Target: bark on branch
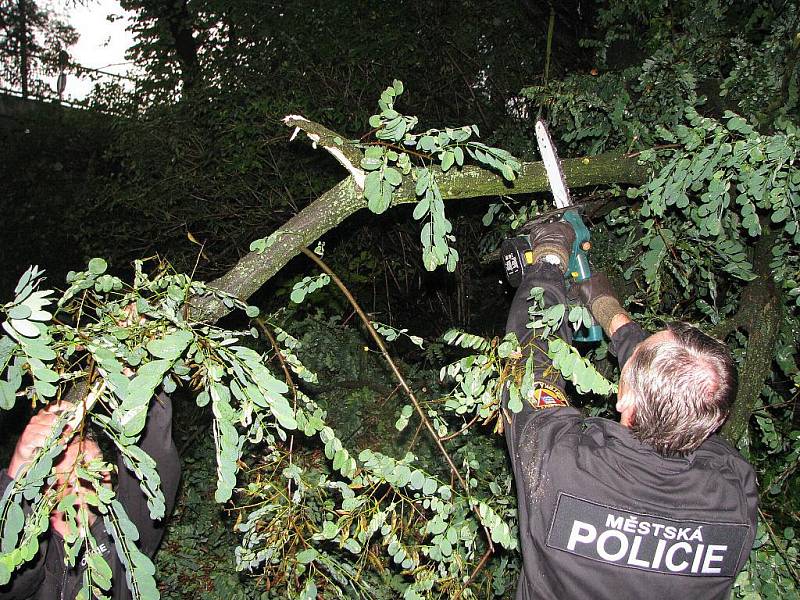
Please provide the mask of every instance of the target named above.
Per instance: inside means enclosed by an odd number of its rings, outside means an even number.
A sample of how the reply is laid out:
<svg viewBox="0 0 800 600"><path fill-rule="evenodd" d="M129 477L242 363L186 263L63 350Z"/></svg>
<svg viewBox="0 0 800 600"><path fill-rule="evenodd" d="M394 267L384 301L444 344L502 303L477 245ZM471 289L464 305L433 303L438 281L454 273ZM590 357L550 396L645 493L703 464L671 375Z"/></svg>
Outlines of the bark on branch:
<svg viewBox="0 0 800 600"><path fill-rule="evenodd" d="M769 263L772 257L771 249L775 241L775 235L765 232L754 247L754 272L759 276L747 284L742 294L739 311L728 320L720 324L712 333L722 339L736 329L742 328L748 336L744 362L739 370L739 388L730 416L722 431L722 436L735 447L748 430L749 420L764 384L765 379L769 375L782 320L782 306L780 292L771 275Z"/></svg>
<svg viewBox="0 0 800 600"><path fill-rule="evenodd" d="M362 194L363 176L360 167L361 152L355 145L323 126L293 114L284 120L287 125L304 131L311 140L331 153L351 174L307 206L277 230L276 241L263 253L249 252L227 273L210 284L245 301L305 247L342 223L346 218L367 206ZM510 184L500 174L475 166L466 166L462 169L451 168L446 174L436 167L433 169L444 200L453 200L488 196L525 194L550 190L545 170L541 162L523 163L517 179ZM639 185L645 182L648 176L646 168L638 164L637 159L618 155L605 154L598 156L562 160L562 164L568 185L572 188L577 188L617 183ZM217 299L207 298L194 303L193 315L200 320L214 322L226 314L229 310ZM416 202L415 183L406 177L394 204Z"/></svg>

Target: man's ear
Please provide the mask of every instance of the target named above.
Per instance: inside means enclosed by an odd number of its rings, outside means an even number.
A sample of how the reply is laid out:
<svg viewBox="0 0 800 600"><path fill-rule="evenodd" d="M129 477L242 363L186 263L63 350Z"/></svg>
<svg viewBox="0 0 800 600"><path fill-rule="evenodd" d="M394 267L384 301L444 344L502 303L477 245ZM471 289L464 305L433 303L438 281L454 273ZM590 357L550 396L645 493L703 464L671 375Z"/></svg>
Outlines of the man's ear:
<svg viewBox="0 0 800 600"><path fill-rule="evenodd" d="M619 391L615 409L616 408L617 412L622 413L635 408L635 399L633 395L629 392L625 391L621 387L620 391Z"/></svg>
<svg viewBox="0 0 800 600"><path fill-rule="evenodd" d="M621 383L618 392L618 397L615 408L620 414L620 423L624 426L629 428L633 426L636 410L636 398L635 394L631 393L627 387Z"/></svg>

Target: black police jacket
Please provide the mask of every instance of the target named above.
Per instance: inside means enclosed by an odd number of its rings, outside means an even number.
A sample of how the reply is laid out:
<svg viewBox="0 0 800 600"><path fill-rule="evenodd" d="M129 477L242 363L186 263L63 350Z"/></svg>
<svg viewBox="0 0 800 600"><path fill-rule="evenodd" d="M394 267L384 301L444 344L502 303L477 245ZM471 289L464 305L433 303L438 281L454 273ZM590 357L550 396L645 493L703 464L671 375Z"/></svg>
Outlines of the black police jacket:
<svg viewBox="0 0 800 600"><path fill-rule="evenodd" d="M0 600L74 600L81 588L85 560L85 556L80 556L76 568L65 568L63 538L57 532L50 530L41 538L38 554L14 573L10 582L0 589ZM151 405L146 428L138 445L156 461L166 503L166 516L170 515L173 509L180 476L180 462L172 436L172 407L170 399L162 393ZM151 521L145 497L139 486L139 482L118 457L117 462L118 472L116 490L117 498L124 507L127 514L139 531L139 549L151 558L155 553L164 533L164 523ZM117 556L113 541L105 530L102 518L97 518L91 527L91 531L97 542L98 548L112 569L112 591L110 595L113 600L128 600L132 597L126 583L124 567ZM0 474L0 489L4 489L12 482L4 469Z"/></svg>
<svg viewBox="0 0 800 600"><path fill-rule="evenodd" d="M736 576L746 563L756 534L757 490L753 468L729 445L716 435L709 438L694 452L682 458L666 458L635 439L628 428L604 418L586 418L576 409L566 405L563 379L545 364L537 364L537 380L543 380L533 402L528 403L506 423L506 436L516 481L519 510L519 531L523 565L516 596L518 600L536 599L647 600L682 598L727 599ZM537 265L526 277L514 300L508 322L508 331L515 331L524 343L529 341L527 297L532 286L544 287L547 304L565 302L563 280L556 268ZM617 330L610 346L623 366L646 333L633 322ZM568 342L572 338L567 325L559 332Z"/></svg>

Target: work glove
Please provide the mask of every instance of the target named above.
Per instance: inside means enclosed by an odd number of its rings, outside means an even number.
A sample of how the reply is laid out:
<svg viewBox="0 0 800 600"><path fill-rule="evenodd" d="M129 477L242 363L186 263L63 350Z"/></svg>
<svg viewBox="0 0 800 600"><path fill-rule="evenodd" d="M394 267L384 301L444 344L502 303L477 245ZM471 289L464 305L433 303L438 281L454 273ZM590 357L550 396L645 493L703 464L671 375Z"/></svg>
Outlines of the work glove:
<svg viewBox="0 0 800 600"><path fill-rule="evenodd" d="M572 226L563 221L559 221L530 227L529 232L532 256L532 265L541 260L555 264L559 264L562 272L566 272L572 247L575 240L575 234Z"/></svg>
<svg viewBox="0 0 800 600"><path fill-rule="evenodd" d="M628 317L628 313L622 308L611 283L605 274L596 271L591 277L583 281L577 281L573 283L571 290L589 310L597 323L602 327L604 331L608 332L611 321L616 315L623 314Z"/></svg>

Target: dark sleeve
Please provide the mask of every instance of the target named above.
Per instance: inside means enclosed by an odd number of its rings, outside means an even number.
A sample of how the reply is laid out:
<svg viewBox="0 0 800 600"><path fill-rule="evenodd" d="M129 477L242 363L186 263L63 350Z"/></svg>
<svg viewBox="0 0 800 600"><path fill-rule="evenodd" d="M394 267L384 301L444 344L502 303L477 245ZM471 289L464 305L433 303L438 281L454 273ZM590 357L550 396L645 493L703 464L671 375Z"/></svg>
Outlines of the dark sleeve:
<svg viewBox="0 0 800 600"><path fill-rule="evenodd" d="M22 600L31 598L38 592L44 581L45 575L45 559L47 552L50 532L46 532L40 541L38 552L32 559L20 567L12 574L9 582L4 586L0 587L0 600ZM4 492L13 481L4 468L0 473L0 488ZM30 504L23 500L23 510L27 517L30 510Z"/></svg>
<svg viewBox="0 0 800 600"><path fill-rule="evenodd" d="M624 367L625 364L631 356L637 345L649 336L636 322L630 322L616 330L612 338L609 348L610 352L617 357L620 370Z"/></svg>
<svg viewBox="0 0 800 600"><path fill-rule="evenodd" d="M165 521L173 511L180 477L180 463L177 450L172 437L172 406L170 398L164 394L160 394L151 404L148 415L147 424L139 444L140 448L146 452L155 460L166 504L165 518L157 522L151 519L146 497L140 488L139 481L125 466L121 457L117 459L118 467L117 496L131 519L138 529L140 537L139 546L142 552L151 557L155 554L164 532Z"/></svg>
<svg viewBox="0 0 800 600"><path fill-rule="evenodd" d="M514 332L520 341L523 351L523 357L518 364L522 368L529 356L533 356L535 381L564 401L562 404L555 404L548 408L533 408L528 399L523 399L523 407L519 413L514 413L507 407L508 399L508 391L503 392L503 406L506 419L505 432L512 461L515 465L527 462L530 458L528 454L535 451L528 442L524 444L526 450L520 447L520 442L524 432L530 426L540 429L546 425L543 421L562 421L565 416L564 426L570 427L573 420L581 418L580 412L566 405L565 382L560 373L553 368L552 362L547 355L547 343L535 336L532 329L526 328L529 321L528 310L531 304L528 298L533 287L541 287L544 291L544 305L549 306L567 303L566 292L563 275L558 267L547 263L538 263L529 269L515 295L509 314L506 328L507 332ZM572 342L572 330L566 317L556 335L568 343Z"/></svg>

